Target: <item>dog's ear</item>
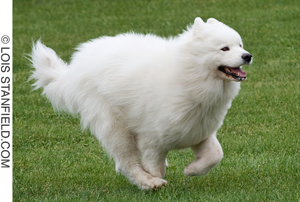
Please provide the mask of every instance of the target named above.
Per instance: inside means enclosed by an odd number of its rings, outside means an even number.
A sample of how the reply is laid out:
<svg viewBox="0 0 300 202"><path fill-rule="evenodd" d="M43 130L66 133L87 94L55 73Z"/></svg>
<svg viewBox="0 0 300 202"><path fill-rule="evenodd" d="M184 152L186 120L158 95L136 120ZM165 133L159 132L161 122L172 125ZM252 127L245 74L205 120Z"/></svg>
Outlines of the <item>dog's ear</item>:
<svg viewBox="0 0 300 202"><path fill-rule="evenodd" d="M201 32L201 31L203 27L204 25L205 27L205 24L203 20L199 17L195 18L193 26L193 31L194 35L200 32Z"/></svg>
<svg viewBox="0 0 300 202"><path fill-rule="evenodd" d="M209 18L207 21L207 23L211 24L214 23L221 23L219 21L213 18Z"/></svg>

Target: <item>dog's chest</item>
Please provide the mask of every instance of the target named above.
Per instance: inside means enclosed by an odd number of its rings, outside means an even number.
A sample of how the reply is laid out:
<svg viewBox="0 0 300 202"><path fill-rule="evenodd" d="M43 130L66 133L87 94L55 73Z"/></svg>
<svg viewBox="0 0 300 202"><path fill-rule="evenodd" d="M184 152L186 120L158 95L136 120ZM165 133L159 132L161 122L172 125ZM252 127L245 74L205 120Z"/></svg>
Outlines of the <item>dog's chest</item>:
<svg viewBox="0 0 300 202"><path fill-rule="evenodd" d="M192 112L197 114L196 116L188 120L187 121L186 125L184 125L188 128L184 131L182 131L181 135L179 138L178 142L179 146L183 147L187 147L198 144L199 143L206 139L219 129L218 128L222 125L222 122L226 113L226 109L220 109L220 106L211 106L210 108L204 109L200 107L195 111L197 112ZM182 127L184 127L183 124Z"/></svg>
<svg viewBox="0 0 300 202"><path fill-rule="evenodd" d="M210 98L205 101L201 100L197 106L192 108L183 115L172 127L172 132L174 133L170 134L173 141L174 148L183 148L192 146L198 144L209 137L213 134L220 128L222 124L228 109L230 108L233 98L237 95L240 88L238 83L229 82L224 84L221 89L218 90L219 93L210 93Z"/></svg>
<svg viewBox="0 0 300 202"><path fill-rule="evenodd" d="M221 126L227 110L224 106L218 106L214 105L207 108L200 106L189 113L185 119L178 123L176 128L177 132L174 133L176 137L176 147L181 148L189 147L197 144L208 138L210 136Z"/></svg>

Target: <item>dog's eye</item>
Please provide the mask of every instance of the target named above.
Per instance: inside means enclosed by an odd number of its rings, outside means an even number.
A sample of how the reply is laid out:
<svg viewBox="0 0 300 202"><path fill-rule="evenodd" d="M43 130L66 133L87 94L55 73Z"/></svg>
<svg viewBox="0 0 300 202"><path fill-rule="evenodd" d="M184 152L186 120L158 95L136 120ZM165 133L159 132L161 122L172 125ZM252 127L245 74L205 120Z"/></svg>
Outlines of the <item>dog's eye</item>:
<svg viewBox="0 0 300 202"><path fill-rule="evenodd" d="M242 47L241 43L239 46L242 48Z"/></svg>
<svg viewBox="0 0 300 202"><path fill-rule="evenodd" d="M229 47L224 47L220 50L225 51L229 51L230 50Z"/></svg>

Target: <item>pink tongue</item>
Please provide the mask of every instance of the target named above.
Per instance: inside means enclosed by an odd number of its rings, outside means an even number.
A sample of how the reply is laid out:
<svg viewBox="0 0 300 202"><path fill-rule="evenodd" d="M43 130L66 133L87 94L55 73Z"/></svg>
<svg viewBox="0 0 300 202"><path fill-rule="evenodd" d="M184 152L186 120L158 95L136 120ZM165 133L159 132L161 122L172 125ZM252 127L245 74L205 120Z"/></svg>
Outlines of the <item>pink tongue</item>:
<svg viewBox="0 0 300 202"><path fill-rule="evenodd" d="M240 67L236 68L232 68L230 69L232 73L233 73L238 76L238 72L239 73L239 77L246 77L246 75L247 73L243 71Z"/></svg>

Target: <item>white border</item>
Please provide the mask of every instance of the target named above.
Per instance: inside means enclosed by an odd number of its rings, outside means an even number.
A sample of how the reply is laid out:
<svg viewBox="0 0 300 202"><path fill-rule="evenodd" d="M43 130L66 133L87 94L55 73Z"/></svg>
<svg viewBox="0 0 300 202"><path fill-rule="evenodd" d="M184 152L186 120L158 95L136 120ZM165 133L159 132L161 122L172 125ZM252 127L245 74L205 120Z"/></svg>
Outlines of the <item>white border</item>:
<svg viewBox="0 0 300 202"><path fill-rule="evenodd" d="M12 33L12 0L4 0L6 1L1 1L0 12L0 21L1 19L0 34L3 35L11 35Z"/></svg>
<svg viewBox="0 0 300 202"><path fill-rule="evenodd" d="M4 0L6 1L1 1L0 12L0 34L3 35L10 35L10 77L10 127L10 160L11 160L10 164L10 168L0 168L0 200L5 202L8 201L12 201L12 118L12 65L12 0Z"/></svg>

